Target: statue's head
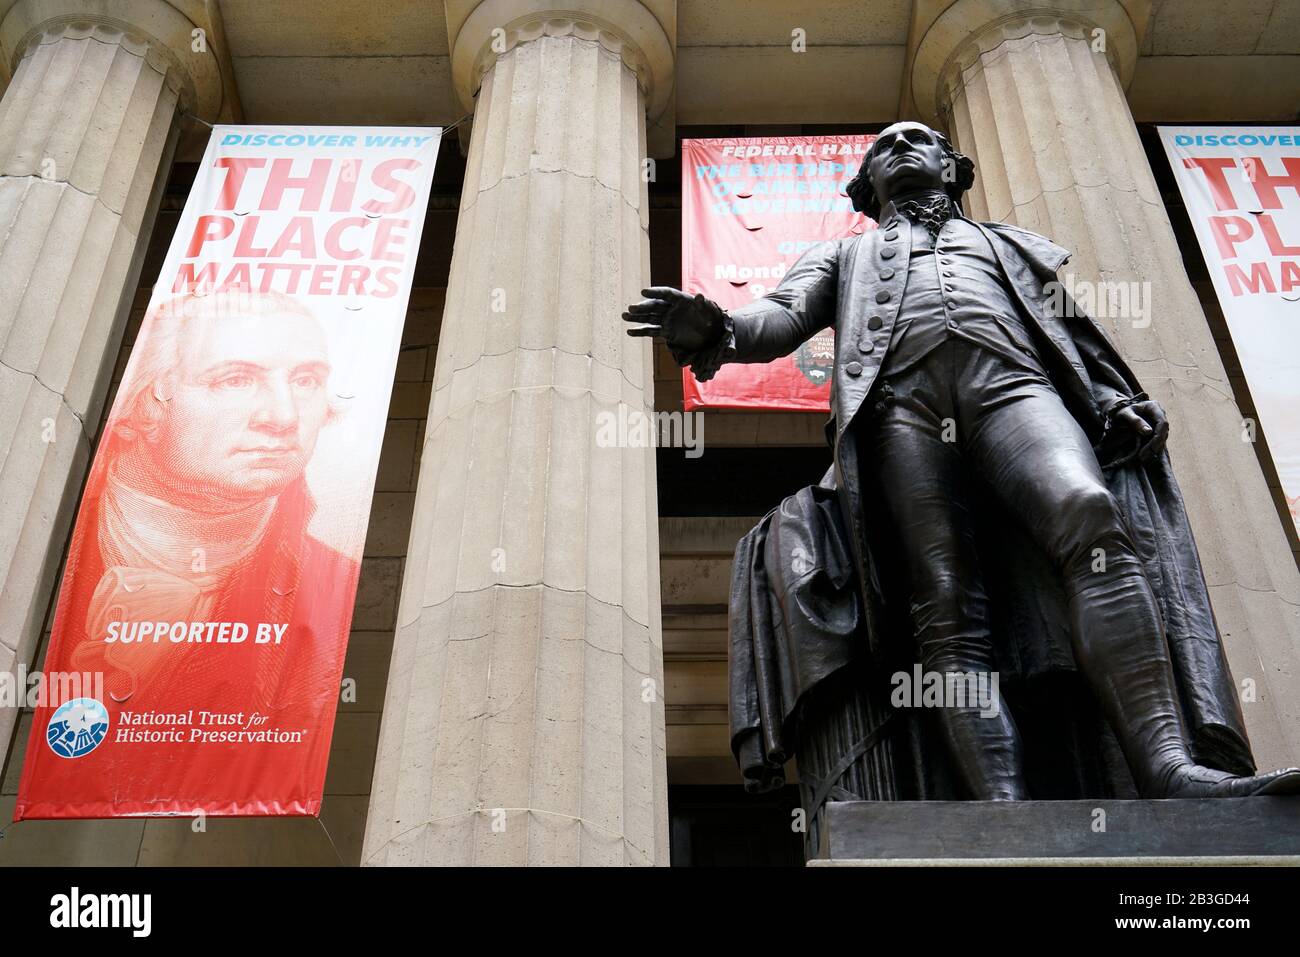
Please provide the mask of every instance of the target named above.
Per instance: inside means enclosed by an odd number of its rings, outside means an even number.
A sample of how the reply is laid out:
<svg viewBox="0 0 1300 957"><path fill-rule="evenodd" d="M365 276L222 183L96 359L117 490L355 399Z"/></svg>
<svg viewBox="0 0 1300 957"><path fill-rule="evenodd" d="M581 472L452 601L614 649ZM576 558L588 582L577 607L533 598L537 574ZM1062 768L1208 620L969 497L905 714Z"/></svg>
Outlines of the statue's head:
<svg viewBox="0 0 1300 957"><path fill-rule="evenodd" d="M942 189L957 203L973 183L975 166L971 160L954 149L946 136L920 123L907 121L893 124L880 133L865 156L858 173L846 188L855 209L877 220L883 206L896 196L924 189Z"/></svg>

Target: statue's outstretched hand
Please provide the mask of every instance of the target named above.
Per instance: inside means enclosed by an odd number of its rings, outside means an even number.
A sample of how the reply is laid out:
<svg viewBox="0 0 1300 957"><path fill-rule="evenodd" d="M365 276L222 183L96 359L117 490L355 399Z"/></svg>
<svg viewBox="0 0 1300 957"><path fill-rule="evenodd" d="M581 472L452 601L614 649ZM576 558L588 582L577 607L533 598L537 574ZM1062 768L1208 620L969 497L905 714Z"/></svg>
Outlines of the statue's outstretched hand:
<svg viewBox="0 0 1300 957"><path fill-rule="evenodd" d="M1140 444L1138 454L1139 460L1145 461L1157 455L1164 449L1169 431L1169 424L1163 408L1154 400L1145 400L1125 407L1114 414L1113 422L1114 426L1129 429L1139 436Z"/></svg>
<svg viewBox="0 0 1300 957"><path fill-rule="evenodd" d="M627 329L628 335L636 337L652 336L663 339L675 356L688 356L714 346L724 334L724 313L717 304L702 295L691 296L673 287L660 286L643 289L641 294L645 297L641 302L630 305L622 317L626 322L643 324Z"/></svg>

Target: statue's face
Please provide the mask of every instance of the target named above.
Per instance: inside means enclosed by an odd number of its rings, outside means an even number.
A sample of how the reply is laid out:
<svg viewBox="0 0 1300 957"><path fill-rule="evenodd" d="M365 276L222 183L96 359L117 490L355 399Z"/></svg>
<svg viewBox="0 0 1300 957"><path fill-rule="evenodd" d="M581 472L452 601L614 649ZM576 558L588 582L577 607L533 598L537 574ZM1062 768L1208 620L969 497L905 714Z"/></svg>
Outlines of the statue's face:
<svg viewBox="0 0 1300 957"><path fill-rule="evenodd" d="M942 189L945 185L944 179L947 157L946 151L935 132L923 124L912 122L899 122L885 129L873 144L868 163L868 174L875 192L882 205L895 196L921 189Z"/></svg>

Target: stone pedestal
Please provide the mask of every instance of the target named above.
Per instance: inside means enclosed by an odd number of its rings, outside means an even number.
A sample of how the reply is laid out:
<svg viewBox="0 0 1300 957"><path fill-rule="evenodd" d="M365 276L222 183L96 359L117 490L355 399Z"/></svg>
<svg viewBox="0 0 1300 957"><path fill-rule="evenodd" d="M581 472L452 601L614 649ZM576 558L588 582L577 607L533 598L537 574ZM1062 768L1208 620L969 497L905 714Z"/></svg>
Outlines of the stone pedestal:
<svg viewBox="0 0 1300 957"><path fill-rule="evenodd" d="M525 865L666 864L668 848L654 448L610 446L602 426L653 412L653 373L649 341L625 336L620 313L649 279L646 184L642 175L650 74L644 71L646 19L636 31L601 19L558 15L514 20L472 16L455 45L452 62L475 64L477 101L372 790L363 864ZM603 3L603 13L646 14L639 3ZM510 4L484 4L504 18ZM496 46L490 26L505 26Z"/></svg>
<svg viewBox="0 0 1300 957"><path fill-rule="evenodd" d="M991 802L829 802L820 853L809 865L818 866L1137 864L1263 864L1292 865L1300 863L1300 800L1288 796L1209 800L1130 800Z"/></svg>
<svg viewBox="0 0 1300 957"><path fill-rule="evenodd" d="M977 167L975 188L968 194L967 211L975 219L1004 221L1040 233L1073 251L1059 275L1080 303L1091 294L1093 308L1149 393L1168 410L1172 426L1169 450L1185 499L1257 760L1265 767L1300 764L1300 694L1292 677L1300 671L1300 577L1252 447L1243 441L1242 417L1181 255L1123 93L1136 63L1138 40L1126 9L1119 0L1060 0L1035 6L1030 17L1016 0L958 0L918 34L909 80L921 118L944 127Z"/></svg>
<svg viewBox="0 0 1300 957"><path fill-rule="evenodd" d="M212 52L191 52L190 22L163 0L128 0L111 8L116 16L84 16L74 2L23 0L9 8L0 26L0 51L14 69L0 105L0 671L31 664L38 643L131 298L135 290L144 243L169 165L179 108L216 110L222 92ZM0 708L0 742L8 743L18 710Z"/></svg>

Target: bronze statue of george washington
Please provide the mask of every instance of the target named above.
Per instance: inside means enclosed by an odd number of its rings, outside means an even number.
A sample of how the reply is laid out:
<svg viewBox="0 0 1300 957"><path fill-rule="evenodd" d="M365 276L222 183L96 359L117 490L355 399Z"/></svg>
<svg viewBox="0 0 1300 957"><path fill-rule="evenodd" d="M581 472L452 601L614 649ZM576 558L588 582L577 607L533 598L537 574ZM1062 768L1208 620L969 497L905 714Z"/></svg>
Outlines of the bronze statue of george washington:
<svg viewBox="0 0 1300 957"><path fill-rule="evenodd" d="M878 229L810 248L768 295L733 311L670 287L650 287L625 313L630 335L661 337L679 364L706 381L726 362L762 363L789 354L818 331L833 326L836 341L830 424L835 466L821 484L788 498L739 543L733 575L730 648L732 746L752 791L779 783L783 762L796 755L810 813L828 799L961 797L982 800L1076 797L1202 798L1297 792L1300 769L1257 774L1185 511L1164 447L1170 425L1098 325L1062 294L1056 275L1069 253L1041 236L1006 224L972 222L959 205L975 168L943 135L919 123L900 122L880 133L847 190L855 208L878 222ZM973 678L988 677L998 700L959 700ZM942 693L925 702L905 684L930 679Z"/></svg>

